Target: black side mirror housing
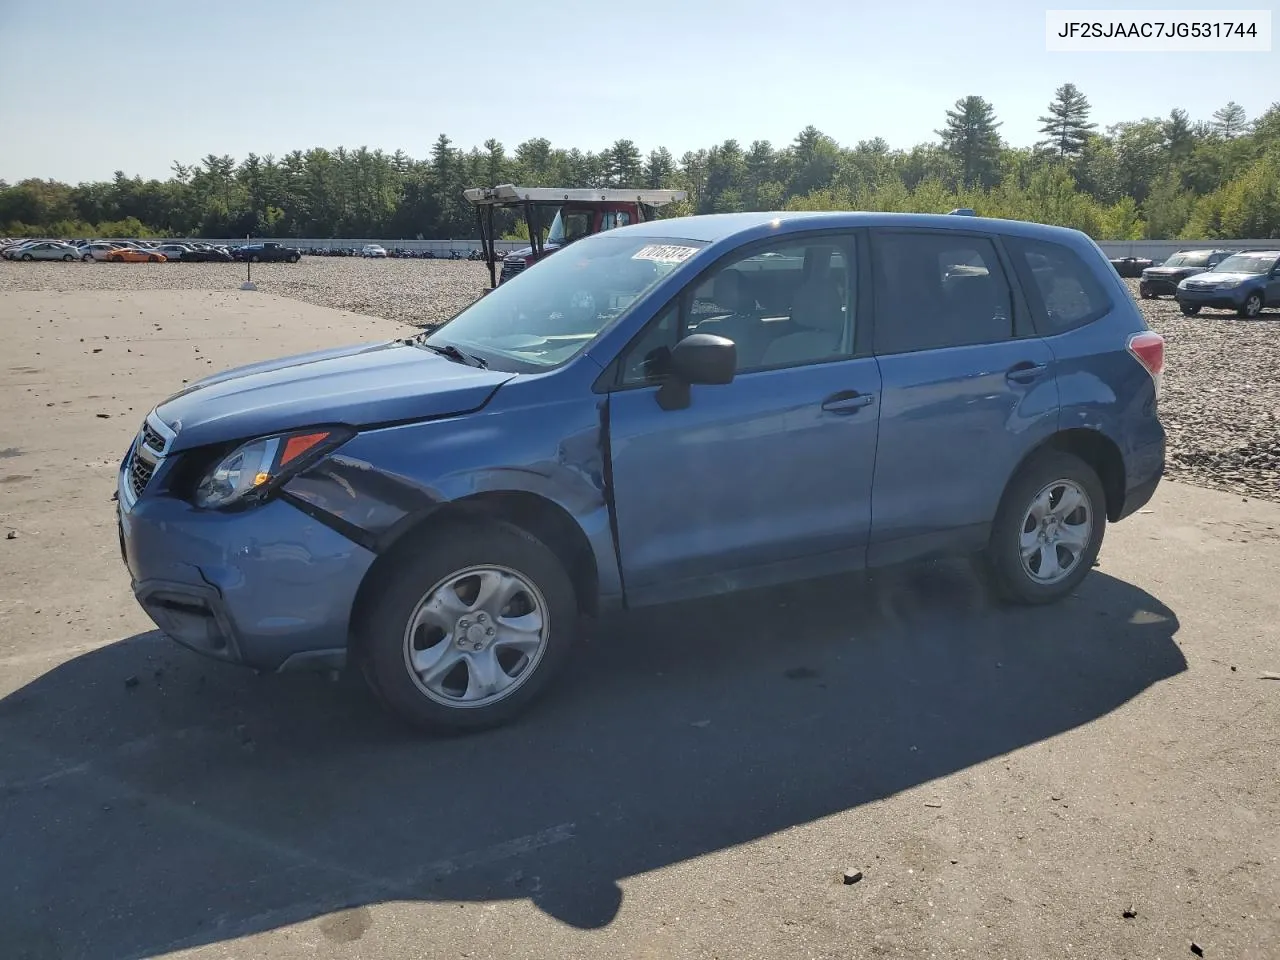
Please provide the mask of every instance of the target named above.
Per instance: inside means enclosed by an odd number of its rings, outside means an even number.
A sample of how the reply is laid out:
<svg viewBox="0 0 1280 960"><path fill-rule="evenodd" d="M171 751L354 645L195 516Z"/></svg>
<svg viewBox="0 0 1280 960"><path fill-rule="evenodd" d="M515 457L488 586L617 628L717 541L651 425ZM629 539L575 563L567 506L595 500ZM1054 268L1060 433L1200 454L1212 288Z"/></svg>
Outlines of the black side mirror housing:
<svg viewBox="0 0 1280 960"><path fill-rule="evenodd" d="M688 407L690 400L690 384L719 385L730 383L734 377L737 365L736 346L732 340L714 335L694 333L681 340L670 354L667 379L659 389L656 399L661 407L668 410Z"/></svg>

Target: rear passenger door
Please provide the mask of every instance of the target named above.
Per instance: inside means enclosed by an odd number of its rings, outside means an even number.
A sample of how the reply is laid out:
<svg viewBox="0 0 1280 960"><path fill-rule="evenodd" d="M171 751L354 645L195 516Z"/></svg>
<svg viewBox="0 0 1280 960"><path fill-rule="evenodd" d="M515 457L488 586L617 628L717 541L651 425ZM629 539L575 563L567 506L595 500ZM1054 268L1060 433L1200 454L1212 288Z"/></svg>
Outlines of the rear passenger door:
<svg viewBox="0 0 1280 960"><path fill-rule="evenodd" d="M873 230L874 346L882 377L880 423L872 499L872 523L868 562L876 566L945 551L979 549L985 544L1003 489L1025 454L1058 428L1058 396L1051 349L1036 333L999 241L991 236L939 230Z"/></svg>

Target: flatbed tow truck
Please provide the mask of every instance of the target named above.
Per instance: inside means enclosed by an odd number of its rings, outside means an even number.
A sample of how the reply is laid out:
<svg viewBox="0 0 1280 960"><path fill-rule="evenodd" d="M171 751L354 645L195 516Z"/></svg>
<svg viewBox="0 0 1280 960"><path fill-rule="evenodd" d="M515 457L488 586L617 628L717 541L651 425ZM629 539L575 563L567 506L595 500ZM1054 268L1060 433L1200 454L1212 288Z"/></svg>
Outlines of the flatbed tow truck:
<svg viewBox="0 0 1280 960"><path fill-rule="evenodd" d="M656 219L657 208L686 199L686 191L621 189L577 189L553 187L523 187L504 183L496 187L464 189L464 196L476 209L484 260L488 266L492 288L518 274L552 253L581 237L626 225ZM494 231L494 211L499 208L520 208L529 229L530 247L509 253L504 259L499 273ZM541 225L550 222L544 241Z"/></svg>

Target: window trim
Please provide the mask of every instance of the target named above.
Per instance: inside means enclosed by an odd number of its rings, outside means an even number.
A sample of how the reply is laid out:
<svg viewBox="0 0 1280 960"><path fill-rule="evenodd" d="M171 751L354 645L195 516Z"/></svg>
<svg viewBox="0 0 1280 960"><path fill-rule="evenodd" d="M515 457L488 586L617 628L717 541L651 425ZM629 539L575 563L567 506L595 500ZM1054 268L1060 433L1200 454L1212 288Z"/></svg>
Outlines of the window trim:
<svg viewBox="0 0 1280 960"><path fill-rule="evenodd" d="M1089 264L1081 253L1067 245L1050 240L1022 237L1010 237L1011 245L1015 248L1009 251L1011 260L1025 290L1027 300L1031 309L1031 318L1039 336L1048 338L1065 334L1092 324L1114 311L1116 303L1107 289L1089 269ZM1103 300L1102 306L1067 326L1051 329L1047 305L1025 255L1020 255L1016 248L1019 243L1030 245L1043 244L1064 250L1073 255L1084 270L1090 274Z"/></svg>
<svg viewBox="0 0 1280 960"><path fill-rule="evenodd" d="M749 258L760 251L783 246L798 246L830 240L841 249L847 263L852 253L857 287L854 302L854 341L850 353L819 361L805 361L735 372L735 378L773 371L871 357L870 327L863 318L870 316L868 254L865 228L843 228L791 232L746 243L726 251L696 274L655 312L650 319L613 357L593 384L594 393L615 393L640 389L654 389L661 386L662 380L635 384L622 384L623 367L622 359L645 335L652 324L657 323L674 303L678 311L676 344L687 335L689 300L693 292L726 264Z"/></svg>
<svg viewBox="0 0 1280 960"><path fill-rule="evenodd" d="M1016 271L1016 264L1002 243L1002 235L978 230L957 230L921 227L895 227L868 227L870 235L870 284L874 286L871 328L882 319L881 286L876 280L879 258L884 255L880 239L887 236L915 235L936 238L978 239L990 243L1002 276L1010 293L1010 336L1004 340L929 346L905 350L874 352L874 337L870 346L875 356L896 356L1017 341L1039 336L1030 318L1031 312Z"/></svg>

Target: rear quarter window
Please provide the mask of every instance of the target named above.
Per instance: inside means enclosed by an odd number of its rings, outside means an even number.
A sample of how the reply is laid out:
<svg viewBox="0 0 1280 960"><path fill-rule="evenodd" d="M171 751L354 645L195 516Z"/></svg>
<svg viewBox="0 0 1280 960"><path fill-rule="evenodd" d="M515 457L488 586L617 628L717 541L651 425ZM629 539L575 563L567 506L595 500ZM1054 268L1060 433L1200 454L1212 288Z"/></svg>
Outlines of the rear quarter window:
<svg viewBox="0 0 1280 960"><path fill-rule="evenodd" d="M1111 297L1094 272L1074 250L1056 243L1006 237L1005 244L1010 251L1023 284L1038 327L1043 335L1059 334L1091 323L1106 314L1112 307Z"/></svg>

